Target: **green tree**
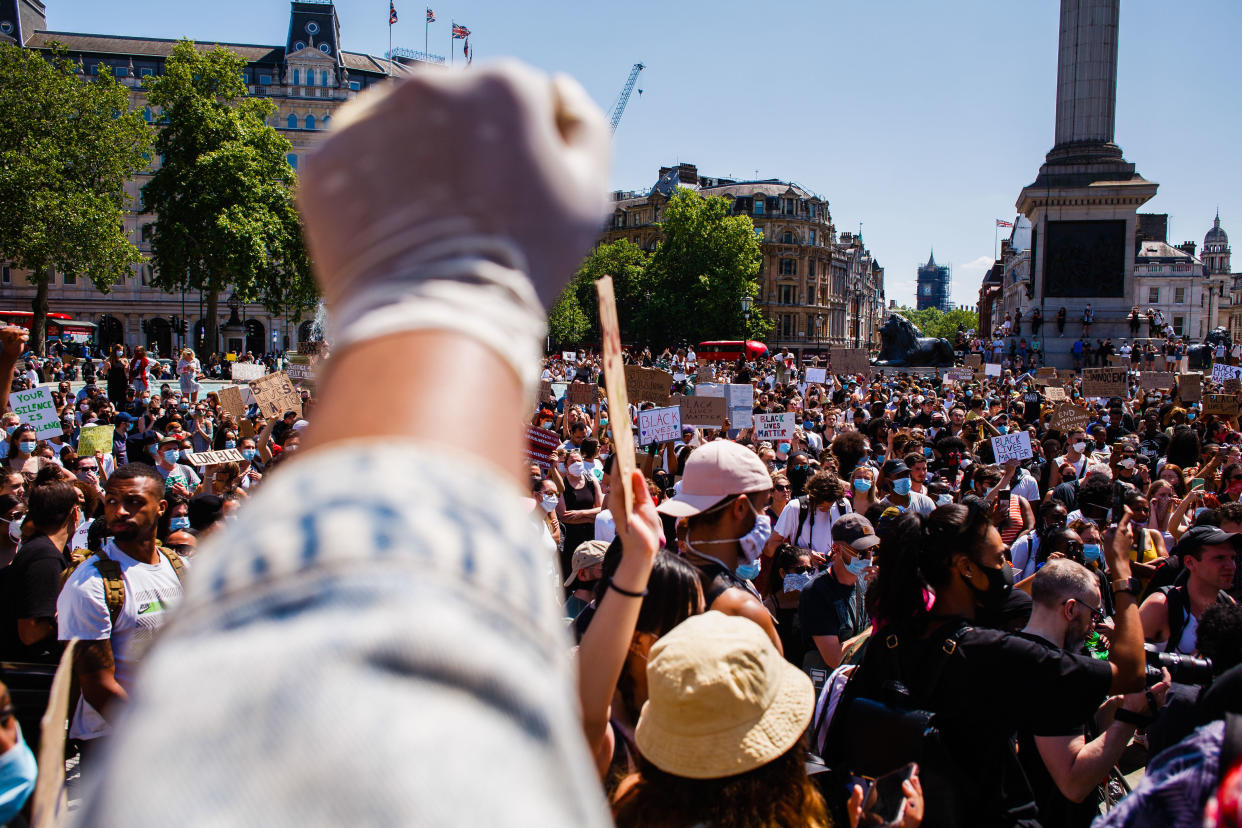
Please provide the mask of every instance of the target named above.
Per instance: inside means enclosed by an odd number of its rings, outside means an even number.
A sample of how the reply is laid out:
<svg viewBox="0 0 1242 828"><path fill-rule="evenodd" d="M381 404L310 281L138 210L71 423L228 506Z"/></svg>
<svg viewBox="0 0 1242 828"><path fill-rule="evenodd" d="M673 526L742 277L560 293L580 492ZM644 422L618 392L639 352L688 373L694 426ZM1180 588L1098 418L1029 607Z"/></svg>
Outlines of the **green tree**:
<svg viewBox="0 0 1242 828"><path fill-rule="evenodd" d="M242 73L246 59L220 46L203 53L188 39L175 45L162 74L145 79L149 103L160 108L162 128L155 142L163 163L143 190L144 210L156 215L151 251L156 267L153 283L164 290L201 290L206 298L206 348L216 349L219 295L231 287L243 302L261 301L272 313L303 311L314 304L316 293L293 199L297 178L286 157L292 145L266 122L276 111L272 101L248 97Z"/></svg>
<svg viewBox="0 0 1242 828"><path fill-rule="evenodd" d="M770 331L771 323L756 312L746 323L740 302L743 296L758 297L759 286L755 279L761 263L760 241L749 215L731 215L731 201L720 196L704 197L688 190L676 193L666 206L661 224L662 238L650 260L648 271L650 341L657 345L713 339L762 338Z"/></svg>
<svg viewBox="0 0 1242 828"><path fill-rule="evenodd" d="M105 65L96 77L79 78L81 68L56 47L49 53L0 44L0 205L0 254L18 268L30 270L29 281L36 286L30 347L38 353L44 352L49 276L51 270L88 278L104 294L144 259L123 230L123 210L129 200L123 185L148 164L152 133L141 114L130 109L128 90L115 81Z"/></svg>
<svg viewBox="0 0 1242 828"><path fill-rule="evenodd" d="M959 326L964 330L977 329L978 323L977 311L956 309L945 312L937 308L929 308L918 310L906 307L900 307L895 310L917 326L924 336L944 338L952 344L955 340Z"/></svg>
<svg viewBox="0 0 1242 828"><path fill-rule="evenodd" d="M576 346L588 339L591 329L591 325L587 315L583 310L578 300L575 282L566 287L551 308L548 322L549 336L554 344Z"/></svg>
<svg viewBox="0 0 1242 828"><path fill-rule="evenodd" d="M571 285L579 307L585 315L587 326L582 338L596 342L600 341L600 329L595 281L604 274L613 278L615 296L617 303L621 338L624 343L635 343L645 340L650 302L647 275L649 255L629 240L621 239L615 242L599 245L584 260Z"/></svg>

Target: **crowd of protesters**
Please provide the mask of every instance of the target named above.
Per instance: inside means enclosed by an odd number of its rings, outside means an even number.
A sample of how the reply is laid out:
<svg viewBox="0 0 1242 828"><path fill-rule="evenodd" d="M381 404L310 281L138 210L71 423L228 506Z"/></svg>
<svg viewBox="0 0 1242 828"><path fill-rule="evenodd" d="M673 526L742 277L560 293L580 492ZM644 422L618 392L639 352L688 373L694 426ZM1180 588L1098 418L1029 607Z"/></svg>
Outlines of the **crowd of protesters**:
<svg viewBox="0 0 1242 828"><path fill-rule="evenodd" d="M543 356L543 315L596 235L605 209L607 127L579 86L510 64L459 78L411 78L345 112L307 163L300 203L333 331L333 351L297 414L235 417L199 385L201 368L188 353L171 382L103 367L104 387L56 385L61 434L47 438L6 412L1 498L5 662L53 664L72 638L80 696L68 726L85 785L83 824L298 823L785 826L1239 826L1242 636L1237 557L1242 544L1242 440L1237 417L1206 412L1209 378L1154 387L1136 371L1111 396L1086 398L1078 374L838 371L813 384L793 355L710 364L688 349L627 352L627 362L669 370L669 393L706 395L705 383L750 386L751 403L711 428L684 426L678 439L640 447L627 481L615 438L663 400L632 399L628 410L567 402L573 383L603 385L597 353ZM0 747L0 818L15 818L34 785L38 711L5 705ZM24 331L0 330L0 395L25 359ZM757 439L754 418L766 413L793 414L794 428L774 440ZM83 427L114 425L113 451L76 452ZM449 186L481 197L440 203L430 215L417 196ZM193 454L236 448L244 460L195 467ZM1062 417L1052 387L1078 408L1077 423ZM996 460L1020 436L1030 455ZM1132 793L1120 768L1146 768Z"/></svg>

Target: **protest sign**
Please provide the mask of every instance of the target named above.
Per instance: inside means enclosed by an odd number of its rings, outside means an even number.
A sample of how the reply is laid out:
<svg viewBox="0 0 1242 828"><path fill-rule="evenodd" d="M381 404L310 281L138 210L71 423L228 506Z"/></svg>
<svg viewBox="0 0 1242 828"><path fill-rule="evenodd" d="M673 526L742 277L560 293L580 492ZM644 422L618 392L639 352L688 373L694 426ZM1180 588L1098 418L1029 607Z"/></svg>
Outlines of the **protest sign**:
<svg viewBox="0 0 1242 828"><path fill-rule="evenodd" d="M631 400L636 402L647 401L659 404L668 403L670 396L670 391L673 380L671 374L659 369L631 365L624 367L626 388Z"/></svg>
<svg viewBox="0 0 1242 828"><path fill-rule="evenodd" d="M552 384L550 380L541 380L538 398L538 402L554 402L555 400L552 389Z"/></svg>
<svg viewBox="0 0 1242 828"><path fill-rule="evenodd" d="M569 384L565 395L566 405L592 405L598 402L598 385L579 382L574 382Z"/></svg>
<svg viewBox="0 0 1242 828"><path fill-rule="evenodd" d="M326 343L322 340L309 340L307 341L302 341L297 344L297 353L305 355L321 355L327 350Z"/></svg>
<svg viewBox="0 0 1242 828"><path fill-rule="evenodd" d="M1059 386L1052 385L1046 387L1043 393L1047 400L1051 402L1061 402L1067 400L1067 395L1064 388Z"/></svg>
<svg viewBox="0 0 1242 828"><path fill-rule="evenodd" d="M233 364L231 376L234 381L250 381L258 379L266 375L266 367L260 363L239 363Z"/></svg>
<svg viewBox="0 0 1242 828"><path fill-rule="evenodd" d="M725 385L714 383L700 383L695 386L694 391L694 396L699 397L714 397L725 398Z"/></svg>
<svg viewBox="0 0 1242 828"><path fill-rule="evenodd" d="M552 462L550 458L551 453L561 444L557 433L551 430L529 425L526 429L526 461L537 464L545 471L551 468Z"/></svg>
<svg viewBox="0 0 1242 828"><path fill-rule="evenodd" d="M64 824L70 819L65 782L65 750L68 719L73 712L70 708L71 693L76 699L77 691L73 689L76 647L81 641L73 637L66 646L52 680L48 701L40 722L40 739L37 763L38 769L34 793L31 798L31 815L30 824L39 828Z"/></svg>
<svg viewBox="0 0 1242 828"><path fill-rule="evenodd" d="M1242 380L1235 378L1228 378L1223 383L1223 393L1236 394L1242 390Z"/></svg>
<svg viewBox="0 0 1242 828"><path fill-rule="evenodd" d="M552 382L551 387L554 401L559 401L563 399L567 393L568 383L562 382Z"/></svg>
<svg viewBox="0 0 1242 828"><path fill-rule="evenodd" d="M753 424L754 388L748 384L731 384L726 387L725 395L728 405L728 416L732 428L739 429L751 428Z"/></svg>
<svg viewBox="0 0 1242 828"><path fill-rule="evenodd" d="M9 399L13 412L17 414L20 423L27 424L34 428L37 437L41 439L62 434L62 427L52 394L52 385L42 385L28 390L11 392Z"/></svg>
<svg viewBox="0 0 1242 828"><path fill-rule="evenodd" d="M1109 365L1122 368L1128 372L1131 368L1131 363L1130 358L1117 355L1110 355L1108 358Z"/></svg>
<svg viewBox="0 0 1242 828"><path fill-rule="evenodd" d="M754 436L756 440L783 441L788 441L792 439L793 435L795 415L791 413L765 413L754 415Z"/></svg>
<svg viewBox="0 0 1242 828"><path fill-rule="evenodd" d="M114 437L115 427L111 425L97 425L93 426L84 426L80 431L77 450L78 455L82 457L92 457L98 452L106 454L111 453L114 448Z"/></svg>
<svg viewBox="0 0 1242 828"><path fill-rule="evenodd" d="M991 439L996 464L1003 464L1012 459L1021 460L1031 458L1033 454L1031 446L1029 433L1025 430L1014 433L996 436Z"/></svg>
<svg viewBox="0 0 1242 828"><path fill-rule="evenodd" d="M1202 396L1202 374L1198 372L1193 373L1180 373L1178 376L1178 396L1181 401L1186 402L1195 402L1200 400Z"/></svg>
<svg viewBox="0 0 1242 828"><path fill-rule="evenodd" d="M809 384L825 384L827 379L827 369L814 367L809 367L805 369L805 381Z"/></svg>
<svg viewBox="0 0 1242 828"><path fill-rule="evenodd" d="M609 411L621 415L629 410L628 383L627 369L624 365L620 343L619 324L612 278L607 274L596 280L598 315L600 322L606 395ZM633 459L636 455L632 431L629 427L613 427L614 459L614 474L620 478L622 517L628 522L633 509L632 477L636 467Z"/></svg>
<svg viewBox="0 0 1242 828"><path fill-rule="evenodd" d="M714 382L716 379L716 372L714 366L710 365L699 365L695 380L696 384Z"/></svg>
<svg viewBox="0 0 1242 828"><path fill-rule="evenodd" d="M681 410L681 423L685 425L718 429L722 427L724 421L727 416L727 406L723 396L697 396L693 397L674 395L672 400Z"/></svg>
<svg viewBox="0 0 1242 828"><path fill-rule="evenodd" d="M223 409L237 420L241 419L245 416L246 408L240 388L237 386L228 386L220 389L217 393L220 405Z"/></svg>
<svg viewBox="0 0 1242 828"><path fill-rule="evenodd" d="M1234 417L1238 415L1239 407L1237 397L1233 394L1206 394L1203 398L1203 414L1208 415L1214 415L1226 417Z"/></svg>
<svg viewBox="0 0 1242 828"><path fill-rule="evenodd" d="M984 372L985 376L989 376L1000 377L1002 374L1002 365L997 363L988 363L984 365Z"/></svg>
<svg viewBox="0 0 1242 828"><path fill-rule="evenodd" d="M563 362L572 363L576 362L576 352L570 351L562 352L562 358Z"/></svg>
<svg viewBox="0 0 1242 828"><path fill-rule="evenodd" d="M298 358L290 358L286 363L285 368L285 372L292 381L300 383L305 382L313 382L315 378L315 365L309 361L303 362ZM307 359L305 356L300 359Z"/></svg>
<svg viewBox="0 0 1242 828"><path fill-rule="evenodd" d="M977 353L966 354L964 363L965 367L971 368L973 372L976 371L982 367L982 355Z"/></svg>
<svg viewBox="0 0 1242 828"><path fill-rule="evenodd" d="M1242 366L1232 366L1218 362L1212 366L1212 381L1218 383L1222 383L1228 379L1242 379Z"/></svg>
<svg viewBox="0 0 1242 828"><path fill-rule="evenodd" d="M679 406L670 406L652 409L642 410L638 412L639 437L639 445L646 445L677 441L681 435L681 415Z"/></svg>
<svg viewBox="0 0 1242 828"><path fill-rule="evenodd" d="M1084 429L1090 421L1090 416L1085 407L1075 405L1069 402L1065 402L1055 406L1049 427L1065 434L1078 430Z"/></svg>
<svg viewBox="0 0 1242 828"><path fill-rule="evenodd" d="M857 374L866 373L870 370L869 350L865 348L850 348L832 347L830 351L830 359L833 372L839 374Z"/></svg>
<svg viewBox="0 0 1242 828"><path fill-rule="evenodd" d="M973 371L966 368L953 368L946 370L943 379L948 382L959 383L968 382L973 379Z"/></svg>
<svg viewBox="0 0 1242 828"><path fill-rule="evenodd" d="M293 411L301 415L301 398L286 374L282 372L263 376L258 379L250 381L248 384L263 417L282 417L286 411Z"/></svg>
<svg viewBox="0 0 1242 828"><path fill-rule="evenodd" d="M1151 372L1145 371L1140 373L1140 385L1142 389L1148 391L1170 389L1174 387L1177 374L1170 372Z"/></svg>
<svg viewBox="0 0 1242 828"><path fill-rule="evenodd" d="M1107 367L1103 368L1083 368L1083 377L1082 388L1084 397L1092 397L1107 398L1118 396L1124 397L1127 391L1126 370L1119 367Z"/></svg>
<svg viewBox="0 0 1242 828"><path fill-rule="evenodd" d="M1057 377L1057 368L1050 366L1042 366L1037 369L1036 374L1037 377Z"/></svg>
<svg viewBox="0 0 1242 828"><path fill-rule="evenodd" d="M242 462L244 458L238 449L224 449L217 451L208 451L189 454L186 458L191 465L198 466L205 466L216 465L231 462Z"/></svg>

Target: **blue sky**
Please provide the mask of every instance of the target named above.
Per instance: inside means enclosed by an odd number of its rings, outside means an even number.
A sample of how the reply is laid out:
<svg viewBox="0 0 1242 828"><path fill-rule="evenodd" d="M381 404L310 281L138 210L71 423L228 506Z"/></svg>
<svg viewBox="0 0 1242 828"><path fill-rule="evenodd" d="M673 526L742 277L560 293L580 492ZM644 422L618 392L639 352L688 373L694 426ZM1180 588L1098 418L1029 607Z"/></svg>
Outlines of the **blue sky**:
<svg viewBox="0 0 1242 828"><path fill-rule="evenodd" d="M451 19L472 28L471 45L480 59L504 55L576 76L604 109L613 103L635 61L647 64L616 137L613 180L619 190L649 187L662 164L694 162L705 175L791 179L829 199L837 230L858 230L886 270L888 298L911 304L916 267L934 245L937 261L954 265L953 301L974 304L980 275L992 259L994 219L1012 219L1020 187L1032 181L1053 139L1058 13L1057 0L875 0L745 3L728 0L503 3L496 0L433 2L439 22L431 26L432 51L446 55ZM1161 187L1145 210L1170 214L1170 241L1202 240L1219 205L1223 225L1240 247L1233 269L1242 272L1242 100L1237 85L1242 75L1242 4L1235 0L1124 0L1122 14L1116 139L1141 174ZM275 44L286 38L289 4L280 0L124 0L46 0L50 29ZM387 0L337 0L344 48L381 54L388 46ZM398 0L394 44L422 49L424 4Z"/></svg>

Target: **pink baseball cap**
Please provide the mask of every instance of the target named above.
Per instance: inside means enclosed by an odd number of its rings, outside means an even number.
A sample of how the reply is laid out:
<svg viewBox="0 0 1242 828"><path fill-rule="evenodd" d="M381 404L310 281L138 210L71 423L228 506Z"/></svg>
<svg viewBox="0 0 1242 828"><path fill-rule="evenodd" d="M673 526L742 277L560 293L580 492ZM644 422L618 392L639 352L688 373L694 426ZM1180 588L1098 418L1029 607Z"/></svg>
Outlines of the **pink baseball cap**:
<svg viewBox="0 0 1242 828"><path fill-rule="evenodd" d="M659 504L658 512L682 518L696 515L719 503L729 496L770 490L774 486L764 463L750 450L732 441L717 440L693 450L686 462L680 494Z"/></svg>

